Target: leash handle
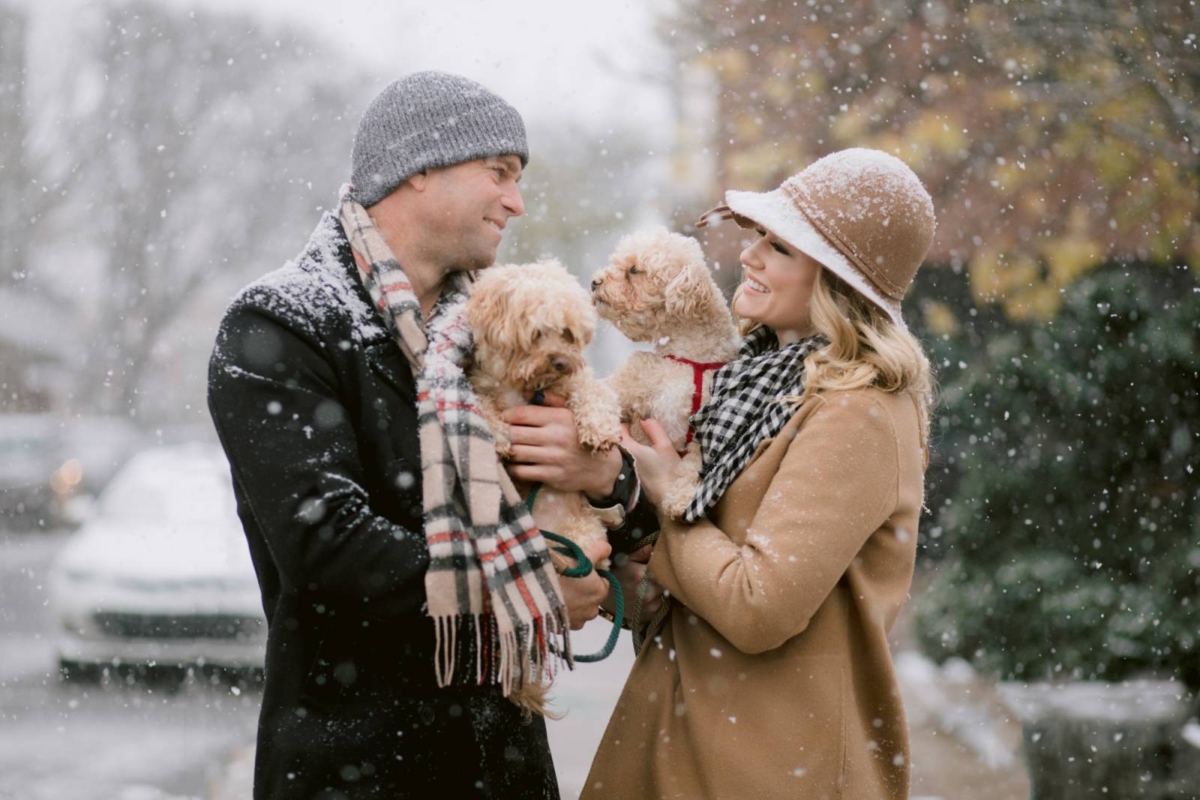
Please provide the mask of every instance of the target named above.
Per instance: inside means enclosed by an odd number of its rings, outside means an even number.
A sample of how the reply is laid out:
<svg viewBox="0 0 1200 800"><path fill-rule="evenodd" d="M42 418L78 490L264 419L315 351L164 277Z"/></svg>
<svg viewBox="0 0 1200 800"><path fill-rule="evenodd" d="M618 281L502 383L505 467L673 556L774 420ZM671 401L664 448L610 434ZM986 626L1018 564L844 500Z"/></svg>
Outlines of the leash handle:
<svg viewBox="0 0 1200 800"><path fill-rule="evenodd" d="M624 605L623 594L618 581L612 573L606 570L596 570L601 577L608 581L615 594L616 607L613 628L604 646L596 653L574 656L574 662L593 663L606 659L613 651L624 623ZM553 548L556 552L574 559L576 564L560 573L565 577L572 578L585 577L593 571L594 565L586 556L577 543L557 533L541 529L542 536L555 544ZM539 483L534 485L526 501L527 508L532 515L537 496L543 484Z"/></svg>
<svg viewBox="0 0 1200 800"><path fill-rule="evenodd" d="M594 566L576 543L559 534L549 531L541 530L542 536L549 540L556 543L554 550L561 554L572 558L576 561L575 565L564 570L561 574L566 577L572 578L585 577L593 571Z"/></svg>
<svg viewBox="0 0 1200 800"><path fill-rule="evenodd" d="M610 583L615 595L615 612L613 616L613 625L605 645L596 653L575 656L576 661L587 663L600 662L611 655L619 639L619 634L623 627L624 613L624 607L623 594L618 581L610 571L604 570L597 570L598 574Z"/></svg>
<svg viewBox="0 0 1200 800"><path fill-rule="evenodd" d="M574 656L574 662L592 663L604 660L611 655L618 641L624 620L624 605L623 592L615 576L608 570L595 571L610 584L615 595L615 612L613 616L613 627L604 646L596 653ZM555 550L564 555L575 558L577 562L575 566L563 571L562 576L572 578L585 576L593 572L594 566L577 544L557 533L543 530L542 535L549 540L556 543Z"/></svg>

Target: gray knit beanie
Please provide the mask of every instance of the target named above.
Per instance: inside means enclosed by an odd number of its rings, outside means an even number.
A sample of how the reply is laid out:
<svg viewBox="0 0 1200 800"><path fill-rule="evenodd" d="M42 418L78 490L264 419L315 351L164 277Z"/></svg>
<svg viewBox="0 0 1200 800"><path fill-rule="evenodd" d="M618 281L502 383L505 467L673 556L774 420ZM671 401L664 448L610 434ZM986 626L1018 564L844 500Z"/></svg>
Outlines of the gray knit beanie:
<svg viewBox="0 0 1200 800"><path fill-rule="evenodd" d="M366 109L358 128L352 154L352 173L353 197L364 207L372 206L396 189L408 178L429 168L445 167L485 157L511 154L519 156L524 167L528 162L528 149L523 121L516 109L481 85L463 77L434 71L413 74L393 83L381 92Z"/></svg>

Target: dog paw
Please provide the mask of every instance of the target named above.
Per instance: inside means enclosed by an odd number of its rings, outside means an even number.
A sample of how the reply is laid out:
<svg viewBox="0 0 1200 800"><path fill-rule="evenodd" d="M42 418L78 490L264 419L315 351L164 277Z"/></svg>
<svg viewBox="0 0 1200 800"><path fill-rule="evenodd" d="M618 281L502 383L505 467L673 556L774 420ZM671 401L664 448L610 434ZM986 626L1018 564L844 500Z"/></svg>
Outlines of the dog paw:
<svg viewBox="0 0 1200 800"><path fill-rule="evenodd" d="M681 520L685 511L691 503L700 485L699 473L702 462L699 447L695 441L688 446L688 452L678 466L674 479L665 494L661 506L662 512L671 519Z"/></svg>
<svg viewBox="0 0 1200 800"><path fill-rule="evenodd" d="M580 443L586 448L596 451L605 452L619 444L622 437L622 433L618 417L596 419L589 416L577 417L577 432Z"/></svg>
<svg viewBox="0 0 1200 800"><path fill-rule="evenodd" d="M664 515L673 520L681 520L691 502L697 486L694 482L686 480L676 480L668 489L663 498L660 509Z"/></svg>
<svg viewBox="0 0 1200 800"><path fill-rule="evenodd" d="M509 432L509 428L505 423L494 427L492 432L497 454L503 459L508 458L512 452L512 444Z"/></svg>

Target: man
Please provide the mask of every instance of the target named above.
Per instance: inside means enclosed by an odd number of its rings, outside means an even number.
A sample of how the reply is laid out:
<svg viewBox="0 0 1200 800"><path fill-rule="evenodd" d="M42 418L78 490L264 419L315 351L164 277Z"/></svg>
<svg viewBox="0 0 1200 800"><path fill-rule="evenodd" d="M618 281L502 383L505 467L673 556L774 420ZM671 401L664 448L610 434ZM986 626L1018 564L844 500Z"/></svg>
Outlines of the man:
<svg viewBox="0 0 1200 800"><path fill-rule="evenodd" d="M558 797L543 719L526 720L508 696L516 679L555 657L548 645L567 623L574 629L595 616L608 587L597 577L555 580L543 543L488 449L489 462L459 374L446 354L463 344L454 311L471 271L491 266L507 222L525 210L517 183L529 158L524 127L518 111L485 88L461 77L422 72L391 84L371 103L360 123L352 156L352 179L336 212L326 212L298 260L250 285L234 300L221 326L210 367L209 408L231 465L239 509L260 583L269 630L255 777L255 798L503 797ZM510 420L522 454L512 473L569 491L584 490L596 505L622 514L636 494L632 465L620 451L592 455L579 447L568 409L530 407ZM609 553L603 545L586 554L595 562Z"/></svg>

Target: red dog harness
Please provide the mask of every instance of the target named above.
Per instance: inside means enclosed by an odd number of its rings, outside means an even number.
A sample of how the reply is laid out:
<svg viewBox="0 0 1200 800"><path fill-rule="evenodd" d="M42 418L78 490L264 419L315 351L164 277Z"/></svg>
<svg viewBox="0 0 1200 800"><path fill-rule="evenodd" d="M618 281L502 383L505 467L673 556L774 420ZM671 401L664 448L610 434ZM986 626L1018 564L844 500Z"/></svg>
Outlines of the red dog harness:
<svg viewBox="0 0 1200 800"><path fill-rule="evenodd" d="M695 414L700 408L702 404L703 380L705 373L714 371L724 366L726 362L699 362L671 355L665 355L668 359L691 366L693 370L694 387L692 401L691 414ZM694 432L689 422L688 430L685 441L685 450L678 453L682 456L686 454L686 446L690 444L693 439Z"/></svg>

